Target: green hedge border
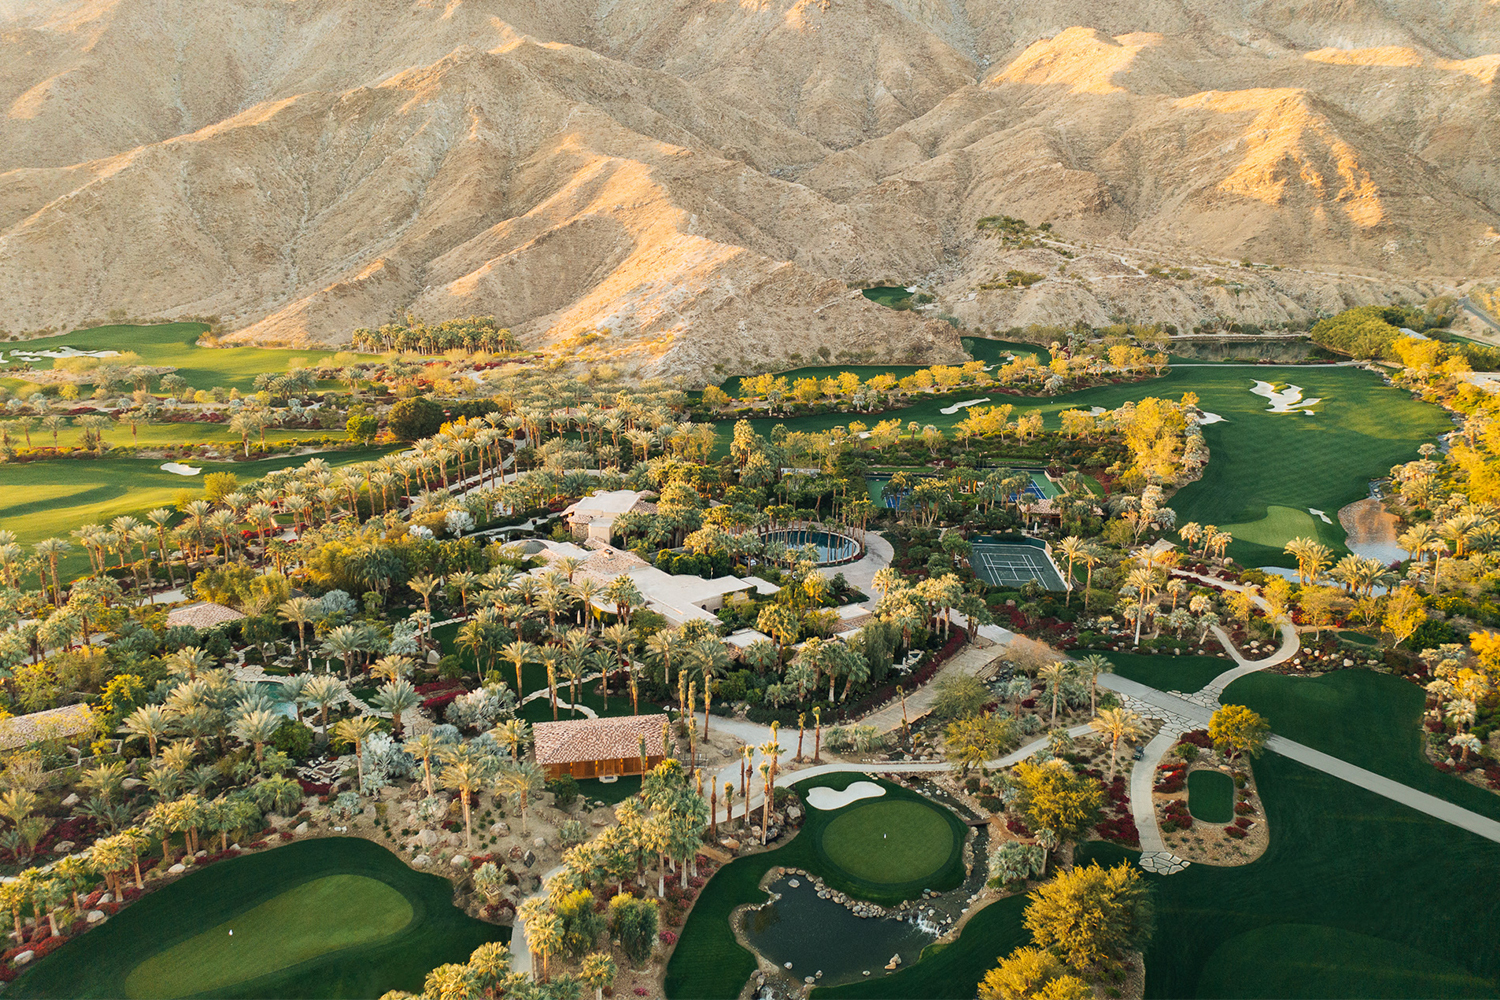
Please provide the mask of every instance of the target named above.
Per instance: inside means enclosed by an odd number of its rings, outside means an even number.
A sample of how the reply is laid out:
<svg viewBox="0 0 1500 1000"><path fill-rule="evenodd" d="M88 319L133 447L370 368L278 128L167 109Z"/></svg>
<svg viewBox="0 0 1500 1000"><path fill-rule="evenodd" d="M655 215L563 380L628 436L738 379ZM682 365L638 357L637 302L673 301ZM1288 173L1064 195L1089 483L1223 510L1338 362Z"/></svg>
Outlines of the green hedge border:
<svg viewBox="0 0 1500 1000"><path fill-rule="evenodd" d="M332 874L355 874L377 879L400 891L413 906L413 919L406 929L393 937L328 953L318 958L210 993L208 997L265 998L314 998L377 997L389 990L420 991L427 972L441 963L465 961L475 948L488 941L509 941L510 929L471 918L452 904L453 886L447 879L411 870L401 859L377 844L358 838L322 838L291 843L277 849L216 863L141 898L102 926L68 942L31 968L5 990L10 997L118 998L126 996L125 977L143 960L305 882Z"/></svg>

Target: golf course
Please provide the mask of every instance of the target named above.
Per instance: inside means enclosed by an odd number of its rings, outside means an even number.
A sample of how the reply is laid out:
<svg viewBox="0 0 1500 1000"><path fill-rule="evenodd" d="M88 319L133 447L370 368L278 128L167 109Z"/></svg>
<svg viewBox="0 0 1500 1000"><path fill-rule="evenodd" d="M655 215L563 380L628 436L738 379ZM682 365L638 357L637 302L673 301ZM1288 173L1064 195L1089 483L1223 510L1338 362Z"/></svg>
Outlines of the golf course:
<svg viewBox="0 0 1500 1000"><path fill-rule="evenodd" d="M319 349L295 350L242 347L201 347L196 341L211 329L207 324L186 322L145 325L115 325L87 328L60 335L0 344L0 357L7 362L0 365L0 383L14 389L23 383L26 373L15 371L18 351L30 353L53 352L68 348L82 352L132 352L139 356L141 365L170 366L193 388L206 389L217 386L251 393L255 376L264 372L279 374L319 362L335 352ZM53 358L28 358L35 369L51 369Z"/></svg>
<svg viewBox="0 0 1500 1000"><path fill-rule="evenodd" d="M445 879L414 871L385 849L364 839L332 839L300 841L271 851L220 862L144 897L98 928L67 943L30 969L6 991L14 996L156 1000L193 996L248 997L376 997L390 989L418 991L429 968L445 962L464 961L480 943L508 938L508 929L472 919L452 905L452 885Z"/></svg>
<svg viewBox="0 0 1500 1000"><path fill-rule="evenodd" d="M1235 537L1226 553L1242 566L1292 565L1282 548L1292 537L1314 537L1341 553L1345 535L1336 518L1342 506L1368 496L1370 480L1386 476L1393 465L1417 458L1419 447L1452 427L1440 407L1413 400L1407 391L1385 384L1381 375L1357 366L1223 365L1176 365L1164 376L1134 383L1096 387L1054 397L1030 398L991 393L991 402L1014 404L1018 413L1039 410L1050 428L1061 426L1056 414L1065 409L1112 408L1150 396L1175 399L1196 392L1203 410L1223 418L1202 427L1211 456L1201 479L1183 486L1170 501L1180 523L1214 524ZM788 418L759 418L751 422L762 435L781 422L793 431L825 430L857 418L869 422L893 417L948 429L964 418L965 410L944 414L952 399L934 396L876 416L836 413ZM1251 392L1258 382L1301 388L1302 407L1274 413L1268 397ZM975 341L975 357L985 356L995 348L1027 349L992 341ZM787 372L788 378L838 372L836 367ZM721 444L727 448L727 433L721 433Z"/></svg>
<svg viewBox="0 0 1500 1000"><path fill-rule="evenodd" d="M684 926L666 971L666 993L675 1000L736 997L756 966L754 956L736 941L730 916L737 907L766 900L759 881L774 865L816 873L829 888L886 906L920 896L924 889L943 891L957 887L964 879L963 846L968 831L960 819L944 807L891 781L877 781L886 794L876 799L863 798L837 810L808 809L801 829L791 841L773 851L737 858L709 880ZM857 781L872 780L859 773L839 773L797 781L791 786L801 795L818 786L840 791Z"/></svg>
<svg viewBox="0 0 1500 1000"><path fill-rule="evenodd" d="M1223 868L1197 864L1176 875L1149 875L1156 912L1155 933L1146 951L1146 997L1493 997L1500 989L1500 915L1488 874L1500 866L1500 845L1268 751L1252 764L1271 835L1269 850L1251 865ZM1230 686L1223 700L1246 704L1267 715L1276 732L1494 818L1500 818L1500 803L1493 795L1434 769L1419 757L1421 689L1389 675L1347 669L1312 679L1259 672ZM927 949L920 963L888 976L813 993L819 998L947 998L970 995L982 974L1027 937L1020 923L1025 899L1017 895L990 905L975 915L955 942ZM1079 852L1079 863L1113 864L1134 859L1132 851L1093 841Z"/></svg>

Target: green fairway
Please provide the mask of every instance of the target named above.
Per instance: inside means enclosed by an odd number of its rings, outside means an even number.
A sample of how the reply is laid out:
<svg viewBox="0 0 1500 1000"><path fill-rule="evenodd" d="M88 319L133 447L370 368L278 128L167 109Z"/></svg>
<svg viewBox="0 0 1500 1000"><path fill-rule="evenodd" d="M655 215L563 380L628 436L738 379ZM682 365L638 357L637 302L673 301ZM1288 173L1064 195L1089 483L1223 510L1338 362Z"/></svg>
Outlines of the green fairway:
<svg viewBox="0 0 1500 1000"><path fill-rule="evenodd" d="M198 346L197 341L210 327L200 323L169 323L144 326L118 325L89 328L55 336L5 344L0 349L11 364L0 365L0 377L25 380L25 372L12 372L15 351L50 351L65 347L86 351L135 352L145 365L176 367L179 375L195 388L206 389L216 386L252 391L254 377L263 372L284 373L294 366L312 365L335 352L315 349L290 350L243 347L210 348ZM32 362L36 369L51 369L53 361L42 357Z"/></svg>
<svg viewBox="0 0 1500 1000"><path fill-rule="evenodd" d="M830 888L861 898L888 905L920 895L924 887L943 892L961 885L965 874L961 850L968 831L957 816L900 785L882 780L877 782L886 790L885 802L911 802L944 821L952 837L947 865L926 877L903 884L894 884L881 872L874 881L852 876L834 867L822 847L827 827L844 812L808 809L802 828L790 842L772 851L741 857L718 871L702 891L682 931L666 970L665 987L667 996L675 1000L728 1000L737 996L756 967L755 957L737 943L729 916L739 905L761 902L767 897L757 884L772 866L797 868L818 874ZM872 780L865 774L841 772L792 783L799 794L820 786L841 790L856 781ZM850 810L869 800L859 800Z"/></svg>
<svg viewBox="0 0 1500 1000"><path fill-rule="evenodd" d="M1187 784L1189 810L1193 817L1207 823L1226 825L1234 821L1234 781L1229 775L1218 771L1196 770L1189 774Z"/></svg>
<svg viewBox="0 0 1500 1000"><path fill-rule="evenodd" d="M104 438L109 446L132 446L167 449L204 444L220 445L224 451L239 451L242 445L241 437L229 429L227 422L218 424L198 422L178 423L138 424L134 434L127 420L104 431ZM268 445L296 442L327 437L344 438L340 429L297 429L267 428L265 438ZM60 431L55 444L64 448L81 447L83 428L74 425ZM34 426L31 431L32 445L38 447L55 446L51 433ZM0 426L10 427L13 444L22 445L25 440L23 433L16 428L13 420L0 420ZM252 437L252 449L259 446L259 434Z"/></svg>
<svg viewBox="0 0 1500 1000"><path fill-rule="evenodd" d="M510 929L474 920L452 905L453 886L446 879L414 871L381 846L354 837L300 841L268 852L221 862L147 895L98 928L71 941L30 968L6 990L10 996L59 998L280 997L377 997L389 990L419 991L427 972L438 964L463 961L482 942L508 940Z"/></svg>
<svg viewBox="0 0 1500 1000"><path fill-rule="evenodd" d="M134 969L125 980L126 995L134 1000L163 1000L213 991L282 970L343 948L380 940L401 930L413 919L413 907L399 891L380 881L365 876L344 874L322 877L287 890L276 897L152 956Z"/></svg>
<svg viewBox="0 0 1500 1000"><path fill-rule="evenodd" d="M85 523L105 523L121 514L139 516L156 507L172 507L182 490L201 497L204 476L213 472L233 472L243 484L281 468L303 465L313 457L322 457L333 467L376 459L394 449L377 448L277 457L258 461L213 463L190 460L184 463L204 471L196 476L180 476L161 469L162 461L147 459L61 459L3 466L0 476L7 488L0 496L0 528L11 529L25 546L52 536L70 538L70 532ZM77 546L60 561L60 574L65 578L89 571L86 553Z"/></svg>
<svg viewBox="0 0 1500 1000"><path fill-rule="evenodd" d="M1202 428L1212 455L1201 479L1182 488L1170 501L1179 525L1194 521L1227 529L1236 537L1226 553L1243 565L1294 565L1281 548L1292 537L1311 534L1342 552L1344 535L1335 515L1342 506L1368 496L1368 481L1387 474L1391 466L1417 458L1417 448L1452 427L1440 407L1413 400L1407 392L1384 384L1379 374L1356 367L1257 366L1177 367L1160 379L1094 388L1048 398L995 397L1015 405L1018 414L1035 409L1046 415L1048 426L1058 427L1057 413L1064 409L1100 406L1109 409L1150 396L1178 399L1186 392L1198 393L1202 409L1225 418ZM1303 398L1322 400L1307 412L1270 413L1267 399L1250 391L1256 381L1291 383L1303 388ZM950 400L933 398L864 421L894 417L950 429L965 413L942 414ZM768 435L773 424L784 423L792 431L824 430L856 418L848 413L790 418L760 418L752 422L758 432ZM1307 512L1310 507L1326 513L1329 523ZM720 449L728 451L728 433L720 433Z"/></svg>
<svg viewBox="0 0 1500 1000"><path fill-rule="evenodd" d="M1165 691L1192 693L1201 689L1221 673L1233 668L1233 661L1207 656L1170 656L1105 652L1105 656L1113 665L1116 674Z"/></svg>
<svg viewBox="0 0 1500 1000"><path fill-rule="evenodd" d="M1239 868L1195 865L1173 876L1151 876L1157 925L1146 954L1147 998L1240 997L1331 998L1500 996L1500 915L1489 874L1500 866L1499 845L1268 751L1252 764L1269 827L1270 844L1261 859ZM1416 727L1421 691L1399 679L1357 671L1344 671L1312 679L1256 673L1235 683L1224 698L1268 712L1276 731L1471 808L1485 796L1493 803L1495 796L1433 769L1417 758ZM816 997L967 998L995 959L1026 939L1019 922L1024 901L1012 898L981 911L954 944L889 977L816 992ZM1092 842L1079 852L1079 863L1114 864L1137 856L1116 846Z"/></svg>
<svg viewBox="0 0 1500 1000"><path fill-rule="evenodd" d="M1224 703L1245 704L1267 718L1276 733L1491 818L1500 821L1500 795L1438 771L1423 756L1421 746L1424 733L1421 723L1426 694L1420 687L1396 676L1350 668L1310 678L1264 672L1250 674L1232 683L1221 698Z"/></svg>
<svg viewBox="0 0 1500 1000"><path fill-rule="evenodd" d="M915 800L895 800L884 797L845 808L822 830L821 846L830 861L849 875L875 883L904 883L919 880L939 870L948 862L953 849L954 833L948 822L937 809Z"/></svg>

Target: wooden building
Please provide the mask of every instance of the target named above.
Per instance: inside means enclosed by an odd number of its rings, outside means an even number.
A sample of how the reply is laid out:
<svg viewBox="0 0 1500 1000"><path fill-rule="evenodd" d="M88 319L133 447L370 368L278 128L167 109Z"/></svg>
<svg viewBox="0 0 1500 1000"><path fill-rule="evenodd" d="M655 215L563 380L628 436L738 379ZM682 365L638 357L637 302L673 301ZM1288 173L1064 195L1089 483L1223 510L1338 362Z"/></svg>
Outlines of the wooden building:
<svg viewBox="0 0 1500 1000"><path fill-rule="evenodd" d="M549 781L566 774L578 779L643 774L641 743L644 738L646 753L644 770L650 770L666 758L663 735L668 719L664 714L646 715L536 723L533 728L535 759Z"/></svg>

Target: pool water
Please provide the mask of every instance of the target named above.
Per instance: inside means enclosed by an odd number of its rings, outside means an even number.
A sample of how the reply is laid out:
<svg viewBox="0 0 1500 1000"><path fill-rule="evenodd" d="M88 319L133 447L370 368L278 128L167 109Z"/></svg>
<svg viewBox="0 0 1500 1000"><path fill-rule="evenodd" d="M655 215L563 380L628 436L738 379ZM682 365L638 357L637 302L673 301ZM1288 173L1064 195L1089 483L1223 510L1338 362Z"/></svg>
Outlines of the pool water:
<svg viewBox="0 0 1500 1000"><path fill-rule="evenodd" d="M778 530L766 533L763 537L765 543L779 542L794 550L809 545L816 547L820 566L851 560L859 554L858 543L846 536L816 530Z"/></svg>
<svg viewBox="0 0 1500 1000"><path fill-rule="evenodd" d="M860 918L835 901L819 898L815 887L804 877L784 876L771 883L768 890L782 898L757 909L747 910L740 915L741 927L754 949L781 968L784 974L799 980L822 972L818 985L829 986L887 975L885 967L894 955L901 955L901 969L917 961L923 948L936 939L936 934L911 921L892 918Z"/></svg>

